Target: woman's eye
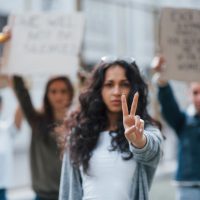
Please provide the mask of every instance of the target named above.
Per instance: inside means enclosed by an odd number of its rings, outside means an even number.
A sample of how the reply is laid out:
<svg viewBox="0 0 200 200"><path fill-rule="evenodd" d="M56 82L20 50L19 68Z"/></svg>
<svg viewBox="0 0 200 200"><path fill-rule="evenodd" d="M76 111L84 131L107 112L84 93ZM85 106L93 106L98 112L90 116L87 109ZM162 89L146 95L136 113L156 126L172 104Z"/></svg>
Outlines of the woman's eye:
<svg viewBox="0 0 200 200"><path fill-rule="evenodd" d="M200 94L200 92L198 91L193 91L193 95L195 96L199 94Z"/></svg>
<svg viewBox="0 0 200 200"><path fill-rule="evenodd" d="M56 94L57 91L53 89L48 91L50 92L48 93L55 94Z"/></svg>
<svg viewBox="0 0 200 200"><path fill-rule="evenodd" d="M130 84L127 82L121 84L123 88L124 87L130 87Z"/></svg>
<svg viewBox="0 0 200 200"><path fill-rule="evenodd" d="M64 89L59 91L61 92L59 93L63 94L67 94L67 90Z"/></svg>
<svg viewBox="0 0 200 200"><path fill-rule="evenodd" d="M105 83L104 86L108 87L112 87L113 84L111 83Z"/></svg>

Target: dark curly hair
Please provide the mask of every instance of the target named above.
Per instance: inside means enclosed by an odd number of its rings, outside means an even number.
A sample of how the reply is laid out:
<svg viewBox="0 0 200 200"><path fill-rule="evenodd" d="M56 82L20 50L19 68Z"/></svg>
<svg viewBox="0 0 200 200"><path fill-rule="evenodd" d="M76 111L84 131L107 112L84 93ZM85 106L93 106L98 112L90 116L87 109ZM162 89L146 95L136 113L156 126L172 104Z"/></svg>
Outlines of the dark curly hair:
<svg viewBox="0 0 200 200"><path fill-rule="evenodd" d="M80 94L79 98L80 106L78 110L72 114L72 117L68 118L67 124L70 134L70 138L68 146L69 148L71 161L74 167L78 167L82 166L84 171L87 172L89 165L89 161L92 155L92 153L97 144L99 136L102 131L105 131L109 123L107 115L107 109L105 103L103 102L101 93L104 80L105 74L108 68L112 67L117 65L122 67L125 71L126 76L131 85L131 89L127 100L129 109L130 109L133 97L135 92L139 91L139 100L137 109L136 114L140 116L145 122L145 124L151 123L152 125L153 121L147 111L147 103L148 89L147 85L144 81L137 66L135 62L131 64L123 60L118 60L108 63L102 62L94 68L94 69L89 80L88 86L86 90ZM120 152L124 160L130 160L133 156L129 149L129 145L124 135L123 119L121 113L118 123L118 127L114 134L114 132L110 131L110 134L112 138L111 145L111 151L115 150Z"/></svg>

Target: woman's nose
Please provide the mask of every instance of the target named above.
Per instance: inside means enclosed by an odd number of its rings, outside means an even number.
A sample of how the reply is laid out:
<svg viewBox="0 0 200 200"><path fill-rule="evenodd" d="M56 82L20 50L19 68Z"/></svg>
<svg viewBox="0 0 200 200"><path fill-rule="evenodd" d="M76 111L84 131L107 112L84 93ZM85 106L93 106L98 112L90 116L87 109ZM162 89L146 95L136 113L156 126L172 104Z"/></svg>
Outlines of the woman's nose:
<svg viewBox="0 0 200 200"><path fill-rule="evenodd" d="M122 94L121 93L121 90L119 86L115 86L113 89L113 94L118 95Z"/></svg>

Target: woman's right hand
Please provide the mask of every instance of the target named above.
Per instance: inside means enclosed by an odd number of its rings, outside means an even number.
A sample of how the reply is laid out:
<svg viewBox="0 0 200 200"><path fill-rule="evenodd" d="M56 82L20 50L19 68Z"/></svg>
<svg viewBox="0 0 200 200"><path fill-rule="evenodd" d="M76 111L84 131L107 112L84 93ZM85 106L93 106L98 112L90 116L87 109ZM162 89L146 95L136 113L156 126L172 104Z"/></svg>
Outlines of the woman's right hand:
<svg viewBox="0 0 200 200"><path fill-rule="evenodd" d="M11 31L10 27L6 26L2 29L4 30L0 33L0 43L2 43L6 42L10 39L11 35Z"/></svg>
<svg viewBox="0 0 200 200"><path fill-rule="evenodd" d="M162 73L164 69L164 65L166 62L165 58L162 56L157 56L153 58L151 65L151 67L154 73L153 80L153 82L155 82L160 86L165 86L167 84L167 80L166 80L162 77Z"/></svg>
<svg viewBox="0 0 200 200"><path fill-rule="evenodd" d="M163 65L165 64L165 60L163 56L155 56L152 61L151 66L151 67L155 72L159 72L159 73L163 71Z"/></svg>
<svg viewBox="0 0 200 200"><path fill-rule="evenodd" d="M125 131L125 133L124 134L128 142L129 142L134 146L138 148L143 148L146 144L147 140L145 135L144 134L144 120L140 119L141 118L137 115L135 115L136 113L139 96L139 94L137 91L134 96L130 111L129 113L127 102L126 100L126 96L124 95L121 96L122 105L123 119L123 123Z"/></svg>

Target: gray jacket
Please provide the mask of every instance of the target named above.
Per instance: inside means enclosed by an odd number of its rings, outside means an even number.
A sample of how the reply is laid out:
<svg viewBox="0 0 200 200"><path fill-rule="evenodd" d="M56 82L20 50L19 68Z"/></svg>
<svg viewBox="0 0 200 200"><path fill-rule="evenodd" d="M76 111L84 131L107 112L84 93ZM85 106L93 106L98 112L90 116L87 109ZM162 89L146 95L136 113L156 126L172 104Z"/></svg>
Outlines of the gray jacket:
<svg viewBox="0 0 200 200"><path fill-rule="evenodd" d="M162 156L161 145L162 137L159 130L152 126L148 126L145 130L145 134L147 138L147 143L144 148L140 149L134 147L130 144L130 149L134 155L134 158L136 162L136 167L134 175L132 179L132 189L130 192L130 200L149 200L149 190L156 170L161 154ZM60 187L59 200L82 200L83 192L82 188L80 170L76 169L70 164L69 155L68 153L65 153L62 167L61 180Z"/></svg>

